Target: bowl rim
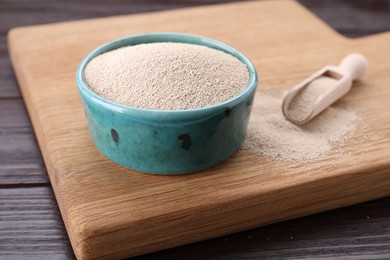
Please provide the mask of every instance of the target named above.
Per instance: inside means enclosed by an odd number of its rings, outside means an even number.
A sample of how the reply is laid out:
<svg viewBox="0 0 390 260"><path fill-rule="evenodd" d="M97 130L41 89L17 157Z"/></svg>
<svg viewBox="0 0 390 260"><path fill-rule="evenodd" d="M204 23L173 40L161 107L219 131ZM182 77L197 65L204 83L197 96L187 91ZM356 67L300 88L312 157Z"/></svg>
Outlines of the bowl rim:
<svg viewBox="0 0 390 260"><path fill-rule="evenodd" d="M257 72L252 62L244 54L232 47L219 41L203 36L192 34L172 32L153 32L149 33L135 34L119 38L98 46L85 56L80 63L77 69L76 76L76 84L82 99L86 98L93 102L111 110L124 114L130 115L142 119L153 118L157 118L162 120L167 119L175 119L180 120L189 116L196 116L200 118L206 115L210 116L223 110L236 106L255 92L258 84L258 77ZM104 98L96 93L88 87L85 77L84 72L87 65L91 60L99 55L122 47L155 42L171 42L195 44L212 48L225 52L237 58L246 65L249 73L249 79L247 84L243 90L237 95L223 102L213 105L193 109L181 110L165 110L149 109L134 107L114 102ZM129 44L129 41L142 41L134 44Z"/></svg>

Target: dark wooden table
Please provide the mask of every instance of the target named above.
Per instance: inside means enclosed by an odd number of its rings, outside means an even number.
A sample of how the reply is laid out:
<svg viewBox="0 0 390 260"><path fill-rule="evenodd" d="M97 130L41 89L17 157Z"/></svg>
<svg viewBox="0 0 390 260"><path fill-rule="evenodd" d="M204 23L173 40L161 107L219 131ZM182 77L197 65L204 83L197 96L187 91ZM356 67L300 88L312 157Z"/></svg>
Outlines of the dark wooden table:
<svg viewBox="0 0 390 260"><path fill-rule="evenodd" d="M122 14L128 14L227 2L222 0L118 1L110 0L106 1L48 0L0 0L0 259L74 259L73 254L47 175L28 115L19 91L17 82L10 63L6 40L7 32L11 27ZM247 231L139 257L141 259L170 259L185 258L192 259L291 258L351 258L390 259L390 197L378 200ZM382 0L321 0L300 0L304 5L345 36L357 37L390 30L390 1Z"/></svg>

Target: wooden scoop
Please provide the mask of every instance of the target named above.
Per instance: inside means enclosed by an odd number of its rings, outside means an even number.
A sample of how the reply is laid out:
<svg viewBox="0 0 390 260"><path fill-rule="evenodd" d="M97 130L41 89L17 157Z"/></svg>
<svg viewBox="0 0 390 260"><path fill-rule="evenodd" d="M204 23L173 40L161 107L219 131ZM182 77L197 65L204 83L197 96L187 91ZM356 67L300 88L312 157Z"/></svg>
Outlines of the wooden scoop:
<svg viewBox="0 0 390 260"><path fill-rule="evenodd" d="M288 120L297 125L302 125L312 119L344 95L351 89L352 81L361 78L366 73L368 66L368 61L363 55L355 53L346 56L341 62L339 66L327 66L315 73L298 84L289 91L283 100L282 109L284 115ZM302 89L321 76L324 76L332 78L338 81L336 86L329 86L333 88L327 95L321 96L314 102L311 112L308 111L307 115L300 120L297 120L289 117L288 109L291 102Z"/></svg>

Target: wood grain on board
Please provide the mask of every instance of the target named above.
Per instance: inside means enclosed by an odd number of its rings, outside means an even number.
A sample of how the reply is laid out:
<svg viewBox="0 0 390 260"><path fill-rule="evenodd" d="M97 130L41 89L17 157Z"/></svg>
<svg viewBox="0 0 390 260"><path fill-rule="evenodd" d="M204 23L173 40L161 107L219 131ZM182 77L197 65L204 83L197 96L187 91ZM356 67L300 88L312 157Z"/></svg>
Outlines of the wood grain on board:
<svg viewBox="0 0 390 260"><path fill-rule="evenodd" d="M385 86L390 83L386 73L390 64L384 53L389 52L390 33L354 40L345 39L297 4L289 1L268 1L240 3L140 15L114 17L13 29L9 36L9 45L14 67L45 162L54 191L76 256L81 259L124 258L222 235L389 195L390 176L389 147L390 108L386 109L390 92ZM125 35L152 31L173 31L200 34L223 41L242 51L255 63L261 78L260 91L279 91L287 88L325 64L337 64L348 52L360 52L367 56L371 64L369 73L342 102L354 108L364 120L364 127L360 127L354 137L345 144L342 151L333 151L325 160L307 164L270 161L260 156L240 151L223 164L203 172L181 176L157 176L135 172L116 165L98 152L90 140L84 115L75 85L75 71L79 62L90 50L103 43Z"/></svg>

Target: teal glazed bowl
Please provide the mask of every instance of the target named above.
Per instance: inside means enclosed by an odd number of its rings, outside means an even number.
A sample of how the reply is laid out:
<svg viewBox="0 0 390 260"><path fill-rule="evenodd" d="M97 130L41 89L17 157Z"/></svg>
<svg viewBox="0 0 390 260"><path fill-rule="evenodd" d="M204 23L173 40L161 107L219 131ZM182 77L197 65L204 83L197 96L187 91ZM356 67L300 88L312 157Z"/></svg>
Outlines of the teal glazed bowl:
<svg viewBox="0 0 390 260"><path fill-rule="evenodd" d="M146 173L163 174L179 174L199 171L214 166L230 157L240 146L245 136L254 97L258 83L258 79L256 71L250 60L238 51L231 47L215 40L195 35L176 33L150 33L129 36L112 41L95 49L82 60L77 70L76 79L78 88L89 126L90 135L98 150L111 160L125 167ZM236 57L245 64L249 72L249 81L245 89L235 97L225 102L211 106L188 110L155 110L143 109L122 105L105 99L93 92L87 85L84 75L85 67L94 57L121 47L154 42L175 42L201 45L223 51Z"/></svg>

